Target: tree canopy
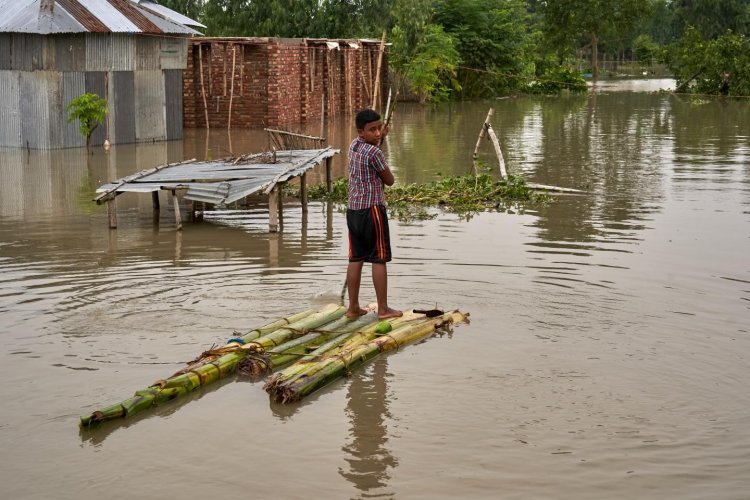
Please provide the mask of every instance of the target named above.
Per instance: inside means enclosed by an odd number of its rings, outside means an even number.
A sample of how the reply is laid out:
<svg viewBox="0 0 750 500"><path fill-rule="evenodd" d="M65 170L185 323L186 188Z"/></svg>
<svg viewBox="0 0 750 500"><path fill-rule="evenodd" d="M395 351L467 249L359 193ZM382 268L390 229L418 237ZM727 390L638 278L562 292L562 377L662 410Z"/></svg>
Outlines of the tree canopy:
<svg viewBox="0 0 750 500"><path fill-rule="evenodd" d="M379 38L385 30L392 45L390 59L394 73L406 79L412 91L421 100L440 99L449 96L474 97L552 87L538 83L563 76L575 80L575 74L588 68L596 79L600 66L600 54L645 65L665 62L685 89L728 93L732 95L746 94L742 76L750 28L750 0L159 0L162 4L203 22L206 36L256 36L330 38Z"/></svg>

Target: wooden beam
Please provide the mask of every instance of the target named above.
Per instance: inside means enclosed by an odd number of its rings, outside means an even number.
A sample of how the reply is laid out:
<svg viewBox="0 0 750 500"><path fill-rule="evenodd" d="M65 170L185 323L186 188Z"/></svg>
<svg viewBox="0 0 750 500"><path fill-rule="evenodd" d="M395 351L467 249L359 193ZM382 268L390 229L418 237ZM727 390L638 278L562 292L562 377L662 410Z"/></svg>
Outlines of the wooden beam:
<svg viewBox="0 0 750 500"><path fill-rule="evenodd" d="M228 110L228 117L227 127L230 131L231 129L232 108L234 93L234 81L235 77L236 57L236 46L232 45L232 70L231 75L230 96Z"/></svg>
<svg viewBox="0 0 750 500"><path fill-rule="evenodd" d="M269 232L274 233L278 232L279 228L279 190L278 186L274 186L274 187L269 194L268 204L269 216Z"/></svg>
<svg viewBox="0 0 750 500"><path fill-rule="evenodd" d="M300 177L300 196L301 200L302 212L304 214L308 212L308 195L306 177L307 173L305 171Z"/></svg>
<svg viewBox="0 0 750 500"><path fill-rule="evenodd" d="M176 228L178 231L182 230L182 221L180 212L179 201L177 195L176 190L172 190L172 196L174 208Z"/></svg>
<svg viewBox="0 0 750 500"><path fill-rule="evenodd" d="M326 192L330 194L332 191L332 157L326 158L325 172Z"/></svg>
<svg viewBox="0 0 750 500"><path fill-rule="evenodd" d="M204 113L205 117L206 129L210 129L209 123L209 119L206 94L204 80L203 69L202 44L198 42L199 57L200 75L200 79L201 91L204 107ZM210 68L210 62L209 64L209 70Z"/></svg>
<svg viewBox="0 0 750 500"><path fill-rule="evenodd" d="M111 229L117 229L117 202L115 197L107 201L107 207L109 227Z"/></svg>

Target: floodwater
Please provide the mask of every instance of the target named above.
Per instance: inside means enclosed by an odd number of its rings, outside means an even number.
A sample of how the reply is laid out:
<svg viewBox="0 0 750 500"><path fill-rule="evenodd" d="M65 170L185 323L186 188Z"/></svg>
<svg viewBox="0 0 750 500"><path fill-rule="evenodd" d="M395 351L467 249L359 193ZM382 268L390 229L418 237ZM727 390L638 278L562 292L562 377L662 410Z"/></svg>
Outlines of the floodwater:
<svg viewBox="0 0 750 500"><path fill-rule="evenodd" d="M471 324L381 358L297 405L272 405L259 382L236 379L130 421L79 434L78 416L122 399L179 369L207 347L284 315L337 300L345 269L345 218L338 209L314 202L305 217L293 199L287 202L281 234L267 234L265 205L260 201L208 216L177 233L165 198L160 223L154 224L149 195L125 194L119 198L119 229L108 231L106 211L90 202L96 185L163 162L259 151L266 145L262 131L187 131L184 142L114 147L109 153L0 151L0 439L0 498L129 498L571 498L743 499L750 487L750 101L680 97L653 92L670 81L639 81L600 86L588 96L512 98L425 108L399 103L386 153L400 184L471 172L471 154L488 107L496 107L494 123L510 171L530 181L590 190L590 196L562 196L548 206L517 213L484 213L465 220L444 212L428 222L392 223L394 261L389 265L391 302L394 306L458 308L471 314ZM334 146L345 148L354 131L344 119L325 130ZM363 280L364 300L374 300L368 269ZM481 152L486 166L497 166L487 142Z"/></svg>

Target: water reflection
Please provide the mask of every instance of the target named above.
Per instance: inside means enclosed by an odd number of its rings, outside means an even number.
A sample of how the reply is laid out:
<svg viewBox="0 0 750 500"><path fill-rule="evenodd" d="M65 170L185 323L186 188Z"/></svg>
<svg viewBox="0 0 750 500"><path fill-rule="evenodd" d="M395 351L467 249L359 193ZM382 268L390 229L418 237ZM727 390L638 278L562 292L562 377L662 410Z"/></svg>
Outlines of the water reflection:
<svg viewBox="0 0 750 500"><path fill-rule="evenodd" d="M387 486L391 476L389 471L398 465L398 461L387 447L389 435L386 421L391 418L388 405L389 399L387 381L389 375L387 369L387 357L382 356L377 358L367 370L356 374L351 378L347 394L347 405L346 412L350 422L349 441L343 448L348 467L339 469L339 473L354 485L362 497L391 496Z"/></svg>

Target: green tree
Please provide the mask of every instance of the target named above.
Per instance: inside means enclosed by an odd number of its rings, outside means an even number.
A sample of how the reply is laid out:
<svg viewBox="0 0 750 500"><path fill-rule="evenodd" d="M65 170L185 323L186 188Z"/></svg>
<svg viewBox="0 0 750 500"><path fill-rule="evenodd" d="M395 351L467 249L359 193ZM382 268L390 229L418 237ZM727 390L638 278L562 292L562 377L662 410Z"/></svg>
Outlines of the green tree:
<svg viewBox="0 0 750 500"><path fill-rule="evenodd" d="M582 45L591 48L591 61L594 78L598 78L598 59L599 45L602 39L617 40L630 30L647 12L649 5L647 0L547 0L544 10L544 31L550 46L557 47L562 59L563 52ZM584 40L588 41L584 45L580 42Z"/></svg>
<svg viewBox="0 0 750 500"><path fill-rule="evenodd" d="M103 124L107 113L107 101L92 93L86 93L74 98L67 106L65 111L68 112L68 122L79 121L79 128L80 132L86 139L86 148L89 149L91 136L95 129L101 124Z"/></svg>
<svg viewBox="0 0 750 500"><path fill-rule="evenodd" d="M528 28L526 6L522 0L438 0L435 5L436 11L434 21L442 25L447 33L453 37L462 62L458 75L463 94L470 97L483 96L492 96L522 87L529 76L533 74L533 61L534 44Z"/></svg>
<svg viewBox="0 0 750 500"><path fill-rule="evenodd" d="M320 13L320 3L316 0L260 0L256 1L240 0L206 0L201 21L207 26L207 34L211 36L261 36L284 37L311 37L318 36L317 28L317 19Z"/></svg>
<svg viewBox="0 0 750 500"><path fill-rule="evenodd" d="M692 26L706 39L713 39L722 36L729 30L738 34L750 35L750 1L746 0L675 0L670 4L674 12L677 33L681 34L687 31L688 27Z"/></svg>
<svg viewBox="0 0 750 500"><path fill-rule="evenodd" d="M391 13L395 0L321 0L320 9L316 22L316 30L321 36L331 38L362 37L380 37L383 31L389 31L393 26L393 19Z"/></svg>
<svg viewBox="0 0 750 500"><path fill-rule="evenodd" d="M690 90L702 93L742 96L750 96L750 39L746 36L728 31L723 35L713 39L706 39L697 28L690 27L680 39L670 49L668 55L668 65L675 75L678 90Z"/></svg>
<svg viewBox="0 0 750 500"><path fill-rule="evenodd" d="M441 26L431 22L432 13L430 0L397 0L393 12L396 24L391 33L392 46L389 55L390 65L394 69L399 81L403 80L416 95L422 103L432 99L437 100L446 98L451 91L460 88L456 78L456 67L460 59L453 38L445 32Z"/></svg>

